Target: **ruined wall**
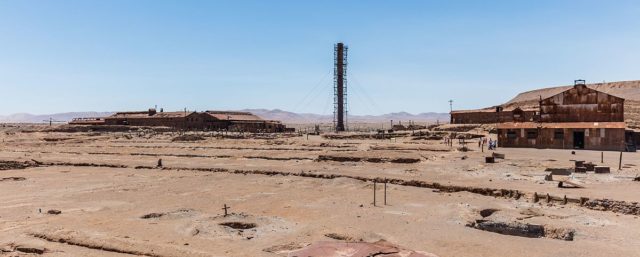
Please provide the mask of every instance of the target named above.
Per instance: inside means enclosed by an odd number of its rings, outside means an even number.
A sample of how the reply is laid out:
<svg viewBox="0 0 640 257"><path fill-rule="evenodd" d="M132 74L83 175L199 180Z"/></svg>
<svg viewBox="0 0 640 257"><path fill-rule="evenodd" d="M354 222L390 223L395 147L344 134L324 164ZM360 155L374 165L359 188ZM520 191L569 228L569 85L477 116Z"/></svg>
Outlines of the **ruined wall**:
<svg viewBox="0 0 640 257"><path fill-rule="evenodd" d="M609 95L589 88L583 85L578 85L568 90L548 98L544 99L540 103L541 111L540 122L624 122L624 99Z"/></svg>
<svg viewBox="0 0 640 257"><path fill-rule="evenodd" d="M574 132L584 132L584 150L600 150L621 151L625 150L625 129L621 128L564 128L560 129L548 128L528 128L526 129L498 129L498 147L505 147L543 148L562 149L574 149ZM515 132L515 137L509 135L509 132ZM533 134L537 135L532 138Z"/></svg>

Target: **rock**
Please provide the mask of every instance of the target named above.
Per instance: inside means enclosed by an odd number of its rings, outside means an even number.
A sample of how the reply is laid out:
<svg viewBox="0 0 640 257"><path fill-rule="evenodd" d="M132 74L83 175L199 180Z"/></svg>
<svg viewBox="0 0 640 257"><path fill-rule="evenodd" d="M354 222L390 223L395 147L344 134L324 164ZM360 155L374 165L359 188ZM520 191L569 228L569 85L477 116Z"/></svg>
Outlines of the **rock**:
<svg viewBox="0 0 640 257"><path fill-rule="evenodd" d="M595 173L610 173L610 167L606 166L595 166L594 169Z"/></svg>
<svg viewBox="0 0 640 257"><path fill-rule="evenodd" d="M486 158L485 156L485 163L495 163L495 158L491 156L487 156Z"/></svg>
<svg viewBox="0 0 640 257"><path fill-rule="evenodd" d="M62 213L60 210L51 209L50 211L49 209L47 213L50 214L54 215L58 215Z"/></svg>
<svg viewBox="0 0 640 257"><path fill-rule="evenodd" d="M19 246L14 249L19 252L26 253L40 254L40 255L45 253L46 252L46 248L42 247L33 247L23 246Z"/></svg>

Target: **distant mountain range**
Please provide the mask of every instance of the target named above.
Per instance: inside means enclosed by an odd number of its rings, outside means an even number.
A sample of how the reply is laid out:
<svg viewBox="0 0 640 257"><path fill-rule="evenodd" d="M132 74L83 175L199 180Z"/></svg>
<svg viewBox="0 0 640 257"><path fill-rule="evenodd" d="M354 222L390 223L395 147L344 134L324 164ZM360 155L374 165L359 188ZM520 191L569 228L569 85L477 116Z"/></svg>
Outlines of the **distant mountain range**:
<svg viewBox="0 0 640 257"><path fill-rule="evenodd" d="M68 113L45 114L41 115L37 115L26 113L18 113L5 116L0 116L0 123L48 123L50 119L57 123L70 121L74 118L89 117L101 117L108 116L113 114L113 112L66 112Z"/></svg>
<svg viewBox="0 0 640 257"><path fill-rule="evenodd" d="M66 122L70 121L74 118L87 117L105 117L113 114L115 112L68 112L63 113L36 115L25 113L20 113L4 116L0 116L0 123L46 123L50 120L61 122ZM416 114L412 114L405 112L392 113L380 115L348 115L348 122L363 122L367 123L382 122L389 122L390 120L406 122L411 121L422 122L449 121L449 113L438 113L432 112ZM271 120L279 120L288 123L327 123L333 121L333 114L325 115L306 113L299 113L289 112L277 109L270 110L266 109L246 109L241 111L251 112L264 119Z"/></svg>
<svg viewBox="0 0 640 257"><path fill-rule="evenodd" d="M348 115L348 122L366 122L370 123L377 122L389 122L390 120L407 122L408 120L419 122L449 121L449 113L438 113L432 112L416 114L412 114L405 112L397 112L380 115ZM246 111L254 113L264 119L273 120L279 120L288 123L325 123L333 121L333 114L324 115L305 113L297 113L289 112L277 109L272 110L262 109L247 109L241 111Z"/></svg>

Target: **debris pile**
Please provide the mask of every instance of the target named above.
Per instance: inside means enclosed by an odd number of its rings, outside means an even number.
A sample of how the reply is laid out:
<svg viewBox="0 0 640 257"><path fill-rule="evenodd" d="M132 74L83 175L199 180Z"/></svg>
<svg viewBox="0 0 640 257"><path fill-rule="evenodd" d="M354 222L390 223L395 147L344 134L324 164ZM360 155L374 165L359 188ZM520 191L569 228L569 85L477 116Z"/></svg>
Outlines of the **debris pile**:
<svg viewBox="0 0 640 257"><path fill-rule="evenodd" d="M485 220L476 220L476 221L468 223L467 226L477 229L501 234L508 235L532 238L545 238L558 239L568 241L573 241L575 231L572 229L556 228L552 228L541 225L530 224L526 224L518 222L504 222Z"/></svg>
<svg viewBox="0 0 640 257"><path fill-rule="evenodd" d="M590 209L604 211L610 211L618 213L633 215L640 215L640 204L637 202L632 202L618 201L606 199L595 199L584 202L584 206Z"/></svg>
<svg viewBox="0 0 640 257"><path fill-rule="evenodd" d="M204 136L191 134L185 134L183 135L182 135L172 138L171 142L181 142L198 141L205 140Z"/></svg>
<svg viewBox="0 0 640 257"><path fill-rule="evenodd" d="M38 166L38 163L34 162L24 161L26 162L8 161L0 161L0 170L10 170L25 169L30 167L34 167Z"/></svg>
<svg viewBox="0 0 640 257"><path fill-rule="evenodd" d="M291 251L288 256L342 256L346 257L365 256L400 256L423 257L437 257L436 255L429 253L404 249L398 246L383 240L371 243L363 242L317 242L299 250Z"/></svg>
<svg viewBox="0 0 640 257"><path fill-rule="evenodd" d="M420 162L420 158L416 157L374 157L358 156L336 155L319 155L317 161L325 161L348 162L361 162L384 163L416 163Z"/></svg>

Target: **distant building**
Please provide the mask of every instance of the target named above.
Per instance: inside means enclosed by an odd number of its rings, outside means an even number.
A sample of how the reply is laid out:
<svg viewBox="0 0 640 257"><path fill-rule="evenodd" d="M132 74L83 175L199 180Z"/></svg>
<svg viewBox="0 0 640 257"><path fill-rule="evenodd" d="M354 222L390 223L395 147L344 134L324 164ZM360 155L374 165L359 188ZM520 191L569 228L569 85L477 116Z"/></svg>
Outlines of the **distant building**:
<svg viewBox="0 0 640 257"><path fill-rule="evenodd" d="M608 150L622 151L629 148L627 143L635 149L635 143L633 143L633 133L626 133L624 119L624 99L595 90L586 86L583 80L577 80L573 87L539 101L539 113L533 114L532 120L522 121L515 120L498 123L497 128L499 147L525 147L571 149Z"/></svg>
<svg viewBox="0 0 640 257"><path fill-rule="evenodd" d="M149 109L148 111L126 112L118 112L110 116L102 118L77 118L70 122L71 125L107 125L142 126L158 126L189 130L233 131L238 132L266 132L271 133L292 131L279 121L265 120L249 112L217 111L193 112L182 111L174 112L164 112L161 108L159 112L154 109Z"/></svg>
<svg viewBox="0 0 640 257"><path fill-rule="evenodd" d="M265 120L249 112L209 111L200 114L204 117L204 125L207 129L212 130L244 131L247 132L288 132L293 130L287 128L279 121Z"/></svg>
<svg viewBox="0 0 640 257"><path fill-rule="evenodd" d="M85 117L81 118L73 118L73 120L69 122L69 124L74 125L103 125L105 124L105 120L104 117Z"/></svg>
<svg viewBox="0 0 640 257"><path fill-rule="evenodd" d="M516 121L520 122L527 121L533 121L538 114L538 109L528 108L526 109L518 107L511 109L505 109L501 106L494 106L496 107L474 110L458 110L450 112L451 118L450 124L487 124L505 122L511 122Z"/></svg>

